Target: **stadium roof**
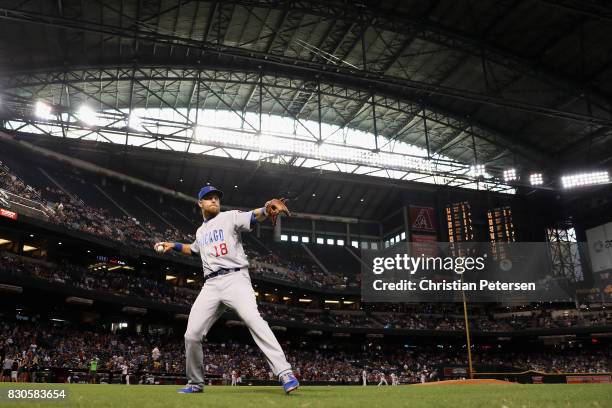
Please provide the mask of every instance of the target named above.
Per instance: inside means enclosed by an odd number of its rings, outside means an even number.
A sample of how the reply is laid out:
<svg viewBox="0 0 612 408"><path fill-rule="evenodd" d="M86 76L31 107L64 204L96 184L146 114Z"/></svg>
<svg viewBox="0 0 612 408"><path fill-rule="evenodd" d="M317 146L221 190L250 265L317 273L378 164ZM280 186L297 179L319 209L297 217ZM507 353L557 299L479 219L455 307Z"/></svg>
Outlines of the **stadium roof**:
<svg viewBox="0 0 612 408"><path fill-rule="evenodd" d="M33 117L37 101L44 100L53 106L64 137L68 128L82 126L74 114L84 102L109 116L108 122L77 137L100 138L110 128L126 145L135 134L143 138L142 144L164 142L170 149L187 150L198 144L192 110L230 110L247 127L259 128L247 114L277 115L290 118L320 143L324 140L311 123L319 122L372 133L377 150L401 141L423 148L427 156L469 164L484 164L500 177L504 167L556 172L560 166L608 165L612 158L612 84L610 72L612 65L612 8L596 1L363 1L359 2L267 0L252 1L116 0L75 1L59 0L55 2L25 1L0 1L0 114L3 119L18 119L27 126L47 131L42 119ZM121 128L111 125L127 118L132 109L169 110L185 124L161 135L150 127L161 122L176 126L176 120L146 118L151 124L139 135L124 122ZM461 176L465 168L447 170ZM292 155L283 161L296 161Z"/></svg>

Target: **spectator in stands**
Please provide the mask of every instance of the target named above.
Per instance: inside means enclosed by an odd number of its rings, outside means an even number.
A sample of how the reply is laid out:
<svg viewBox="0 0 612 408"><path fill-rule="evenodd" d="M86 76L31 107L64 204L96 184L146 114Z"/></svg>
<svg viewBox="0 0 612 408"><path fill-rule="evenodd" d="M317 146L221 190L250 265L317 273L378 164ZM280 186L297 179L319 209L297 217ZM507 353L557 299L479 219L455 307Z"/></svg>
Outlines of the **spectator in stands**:
<svg viewBox="0 0 612 408"><path fill-rule="evenodd" d="M13 366L13 359L10 355L6 355L5 359L4 357L2 368L3 366L2 376L0 377L0 381L5 382L10 382L11 380L11 373Z"/></svg>

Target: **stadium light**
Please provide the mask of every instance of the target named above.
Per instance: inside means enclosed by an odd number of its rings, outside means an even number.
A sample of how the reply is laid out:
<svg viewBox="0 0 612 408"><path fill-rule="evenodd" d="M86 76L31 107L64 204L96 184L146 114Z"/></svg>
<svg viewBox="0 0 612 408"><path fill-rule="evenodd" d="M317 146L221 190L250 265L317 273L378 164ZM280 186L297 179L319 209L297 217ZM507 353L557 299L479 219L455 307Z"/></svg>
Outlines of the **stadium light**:
<svg viewBox="0 0 612 408"><path fill-rule="evenodd" d="M485 166L481 164L478 164L470 166L470 173L472 176L473 177L478 178L476 177L484 176L485 172Z"/></svg>
<svg viewBox="0 0 612 408"><path fill-rule="evenodd" d="M583 173L574 174L572 175L562 176L561 181L564 189L568 189L578 187L601 184L605 184L610 182L609 171L597 171L599 172Z"/></svg>
<svg viewBox="0 0 612 408"><path fill-rule="evenodd" d="M52 107L48 104L43 101L37 101L35 107L35 115L40 118L43 119L49 120L53 119L52 111Z"/></svg>
<svg viewBox="0 0 612 408"><path fill-rule="evenodd" d="M504 169L503 175L504 181L507 182L516 181L517 179L517 177L516 170L513 168L505 170Z"/></svg>
<svg viewBox="0 0 612 408"><path fill-rule="evenodd" d="M541 173L532 173L530 176L530 183L532 186L541 185L543 184L543 178Z"/></svg>
<svg viewBox="0 0 612 408"><path fill-rule="evenodd" d="M88 126L92 126L96 124L98 120L97 114L96 113L93 109L86 105L82 105L79 109L77 113L77 117Z"/></svg>
<svg viewBox="0 0 612 408"><path fill-rule="evenodd" d="M433 165L429 159L422 157L409 156L390 152L373 152L369 150L352 146L329 143L320 144L316 141L291 137L285 135L264 133L260 134L252 134L241 131L218 127L198 125L195 131L196 137L201 143L224 147L246 149L273 154L288 155L293 155L297 153L305 157L317 160L348 162L353 164L382 167L389 167L401 170L416 170L428 172L433 171Z"/></svg>

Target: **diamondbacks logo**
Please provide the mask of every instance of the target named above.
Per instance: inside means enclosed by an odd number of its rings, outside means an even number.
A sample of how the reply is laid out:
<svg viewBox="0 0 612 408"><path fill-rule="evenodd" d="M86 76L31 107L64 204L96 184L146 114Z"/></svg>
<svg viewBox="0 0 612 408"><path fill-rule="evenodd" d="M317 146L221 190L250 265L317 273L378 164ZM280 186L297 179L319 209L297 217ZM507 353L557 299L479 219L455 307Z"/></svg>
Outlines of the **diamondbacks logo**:
<svg viewBox="0 0 612 408"><path fill-rule="evenodd" d="M431 208L420 207L412 224L412 229L421 230L434 230L434 228L431 217Z"/></svg>

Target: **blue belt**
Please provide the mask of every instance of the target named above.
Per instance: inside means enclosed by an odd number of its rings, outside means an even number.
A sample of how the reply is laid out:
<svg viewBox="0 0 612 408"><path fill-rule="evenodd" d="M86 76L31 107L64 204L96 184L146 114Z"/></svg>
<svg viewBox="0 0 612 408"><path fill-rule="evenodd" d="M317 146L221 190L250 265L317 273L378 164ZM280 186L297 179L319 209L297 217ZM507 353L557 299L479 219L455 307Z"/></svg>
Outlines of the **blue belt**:
<svg viewBox="0 0 612 408"><path fill-rule="evenodd" d="M229 268L225 269L221 269L216 271L209 274L204 277L204 283L208 280L213 278L231 273L240 271L240 270L244 268Z"/></svg>

